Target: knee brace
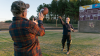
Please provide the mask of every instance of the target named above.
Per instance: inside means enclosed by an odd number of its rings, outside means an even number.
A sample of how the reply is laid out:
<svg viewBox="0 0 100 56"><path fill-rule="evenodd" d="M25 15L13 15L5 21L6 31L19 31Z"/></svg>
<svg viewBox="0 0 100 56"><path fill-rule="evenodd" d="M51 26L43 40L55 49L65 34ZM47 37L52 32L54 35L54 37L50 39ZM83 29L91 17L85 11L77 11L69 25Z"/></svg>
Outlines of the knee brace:
<svg viewBox="0 0 100 56"><path fill-rule="evenodd" d="M66 42L68 43L66 44L71 44L72 42L72 40L70 40Z"/></svg>

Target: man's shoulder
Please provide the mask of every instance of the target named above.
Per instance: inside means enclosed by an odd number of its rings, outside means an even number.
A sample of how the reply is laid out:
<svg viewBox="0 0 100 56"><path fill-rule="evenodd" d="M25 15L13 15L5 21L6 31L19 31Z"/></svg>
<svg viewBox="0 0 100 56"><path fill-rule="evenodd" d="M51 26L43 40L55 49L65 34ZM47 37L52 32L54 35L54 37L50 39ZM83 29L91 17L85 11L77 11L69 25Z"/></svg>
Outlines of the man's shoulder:
<svg viewBox="0 0 100 56"><path fill-rule="evenodd" d="M33 22L30 20L28 21L29 27L33 27L37 25L37 24Z"/></svg>
<svg viewBox="0 0 100 56"><path fill-rule="evenodd" d="M68 24L71 25L73 24Z"/></svg>
<svg viewBox="0 0 100 56"><path fill-rule="evenodd" d="M28 24L26 25L30 24L28 25L33 24L35 23L30 20L22 20L23 25L24 24Z"/></svg>

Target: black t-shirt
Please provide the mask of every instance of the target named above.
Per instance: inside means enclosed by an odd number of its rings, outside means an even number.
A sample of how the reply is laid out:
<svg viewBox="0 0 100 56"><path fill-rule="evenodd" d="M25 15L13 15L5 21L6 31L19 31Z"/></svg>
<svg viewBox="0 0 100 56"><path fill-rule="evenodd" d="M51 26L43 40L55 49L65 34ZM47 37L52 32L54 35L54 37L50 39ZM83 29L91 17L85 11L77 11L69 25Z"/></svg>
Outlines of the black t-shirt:
<svg viewBox="0 0 100 56"><path fill-rule="evenodd" d="M71 28L74 29L72 25L67 23L64 23L62 19L60 20L62 25L63 25L63 35L70 35L71 33Z"/></svg>

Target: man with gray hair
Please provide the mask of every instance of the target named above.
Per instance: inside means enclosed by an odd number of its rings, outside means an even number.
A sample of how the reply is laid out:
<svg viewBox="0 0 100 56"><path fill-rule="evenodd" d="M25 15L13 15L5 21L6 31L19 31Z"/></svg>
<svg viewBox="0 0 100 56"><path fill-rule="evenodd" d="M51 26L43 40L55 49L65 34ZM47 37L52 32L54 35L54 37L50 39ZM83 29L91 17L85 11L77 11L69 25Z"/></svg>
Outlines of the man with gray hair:
<svg viewBox="0 0 100 56"><path fill-rule="evenodd" d="M38 40L38 36L42 36L45 35L45 28L43 26L43 22L42 22L44 17L42 13L39 13L38 19L38 23L33 21L33 22L27 19L27 9L29 8L29 4L26 4L22 1L16 1L12 3L11 7L11 11L13 15L14 16L12 20L13 20L10 26L9 27L9 32L11 36L13 41L14 41L14 56L42 56L42 54L40 48L39 41Z"/></svg>
<svg viewBox="0 0 100 56"><path fill-rule="evenodd" d="M67 54L69 54L69 51L71 43L71 31L75 32L74 31L74 29L72 25L70 23L69 25L70 19L68 16L66 19L66 23L63 22L65 21L63 21L61 16L59 16L61 23L63 26L63 32L62 43L62 47L63 47L62 51L64 51L64 48L66 40L67 40Z"/></svg>

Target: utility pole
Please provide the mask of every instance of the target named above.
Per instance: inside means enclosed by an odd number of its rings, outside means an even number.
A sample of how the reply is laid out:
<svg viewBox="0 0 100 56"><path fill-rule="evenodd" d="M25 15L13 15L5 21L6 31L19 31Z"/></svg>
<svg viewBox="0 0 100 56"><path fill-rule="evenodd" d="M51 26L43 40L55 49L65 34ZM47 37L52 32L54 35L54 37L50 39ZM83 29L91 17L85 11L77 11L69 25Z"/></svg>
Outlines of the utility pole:
<svg viewBox="0 0 100 56"><path fill-rule="evenodd" d="M57 10L56 12L56 28L57 26ZM58 0L56 0L57 4L57 8L58 6Z"/></svg>

